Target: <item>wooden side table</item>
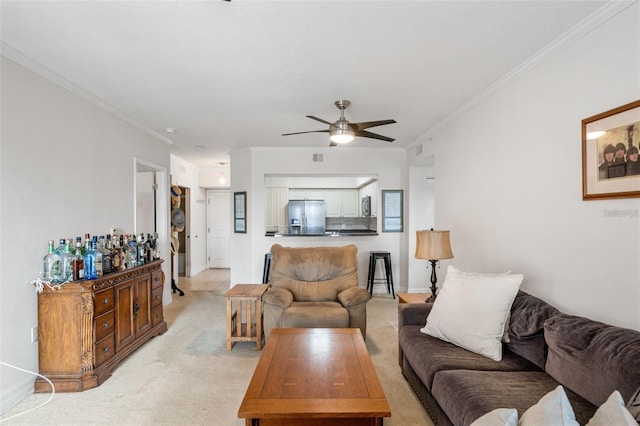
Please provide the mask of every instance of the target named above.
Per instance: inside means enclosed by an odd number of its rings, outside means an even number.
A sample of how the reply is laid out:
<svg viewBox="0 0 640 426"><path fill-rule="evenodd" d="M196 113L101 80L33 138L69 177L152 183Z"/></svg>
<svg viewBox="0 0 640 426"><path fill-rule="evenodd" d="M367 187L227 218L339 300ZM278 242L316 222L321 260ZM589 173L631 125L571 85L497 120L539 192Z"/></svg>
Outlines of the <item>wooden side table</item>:
<svg viewBox="0 0 640 426"><path fill-rule="evenodd" d="M429 293L398 293L399 303L425 303L425 300L431 295L430 291Z"/></svg>
<svg viewBox="0 0 640 426"><path fill-rule="evenodd" d="M227 350L231 350L233 346L233 342L242 341L254 341L256 344L256 350L262 350L262 344L263 331L262 320L262 297L269 287L269 284L237 284L223 295L227 298L227 305L226 309L227 315L227 341L226 346ZM243 322L243 304L245 312L246 322ZM252 306L255 302L255 309L252 316ZM234 300L236 305L234 310Z"/></svg>

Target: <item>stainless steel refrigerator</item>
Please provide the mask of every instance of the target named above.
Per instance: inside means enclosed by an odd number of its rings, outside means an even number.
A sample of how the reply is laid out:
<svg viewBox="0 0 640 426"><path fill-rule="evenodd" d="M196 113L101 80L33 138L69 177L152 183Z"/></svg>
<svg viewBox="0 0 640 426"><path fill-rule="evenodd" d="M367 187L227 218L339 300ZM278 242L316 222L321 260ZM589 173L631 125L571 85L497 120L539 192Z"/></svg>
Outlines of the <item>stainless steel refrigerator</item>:
<svg viewBox="0 0 640 426"><path fill-rule="evenodd" d="M324 200L290 200L288 204L288 225L290 234L324 234L325 230L325 204Z"/></svg>

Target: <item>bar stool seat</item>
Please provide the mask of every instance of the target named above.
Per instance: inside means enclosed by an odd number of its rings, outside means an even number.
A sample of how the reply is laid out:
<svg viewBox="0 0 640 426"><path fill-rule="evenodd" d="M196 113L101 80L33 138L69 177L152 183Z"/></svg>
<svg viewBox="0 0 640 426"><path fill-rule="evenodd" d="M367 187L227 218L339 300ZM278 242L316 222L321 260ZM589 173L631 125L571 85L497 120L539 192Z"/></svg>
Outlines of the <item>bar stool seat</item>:
<svg viewBox="0 0 640 426"><path fill-rule="evenodd" d="M386 283L387 287L387 290L392 296L395 299L394 285L393 280L390 251L371 251L370 254L369 268L367 282L367 288L370 292L371 296L373 296L373 287L377 280L379 281L382 279L376 279L375 276L376 267L378 260L382 260L384 263L384 270L385 276L382 283Z"/></svg>

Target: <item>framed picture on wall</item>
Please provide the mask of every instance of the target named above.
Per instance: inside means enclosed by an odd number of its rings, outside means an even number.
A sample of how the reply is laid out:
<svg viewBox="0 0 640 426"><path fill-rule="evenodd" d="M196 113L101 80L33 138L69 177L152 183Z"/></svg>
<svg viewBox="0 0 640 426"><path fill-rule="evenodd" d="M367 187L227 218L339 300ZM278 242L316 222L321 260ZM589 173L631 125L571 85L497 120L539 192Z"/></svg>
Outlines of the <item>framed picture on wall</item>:
<svg viewBox="0 0 640 426"><path fill-rule="evenodd" d="M403 190L382 190L382 232L403 232Z"/></svg>
<svg viewBox="0 0 640 426"><path fill-rule="evenodd" d="M583 200L622 198L629 198L640 197L640 100L639 100L582 120L582 168Z"/></svg>
<svg viewBox="0 0 640 426"><path fill-rule="evenodd" d="M241 192L234 192L234 233L247 233L246 220L246 209L247 205L246 200L246 191Z"/></svg>

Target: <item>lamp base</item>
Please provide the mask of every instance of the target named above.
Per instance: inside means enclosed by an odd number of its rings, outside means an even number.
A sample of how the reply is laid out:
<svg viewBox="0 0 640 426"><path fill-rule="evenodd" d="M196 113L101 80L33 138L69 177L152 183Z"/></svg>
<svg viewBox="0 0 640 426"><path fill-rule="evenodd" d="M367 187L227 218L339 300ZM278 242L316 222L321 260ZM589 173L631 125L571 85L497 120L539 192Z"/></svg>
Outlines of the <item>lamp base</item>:
<svg viewBox="0 0 640 426"><path fill-rule="evenodd" d="M437 260L429 260L431 267L432 270L430 279L431 283L431 295L424 301L428 303L433 303L435 300L437 296L437 289L436 282L437 284L436 268Z"/></svg>

